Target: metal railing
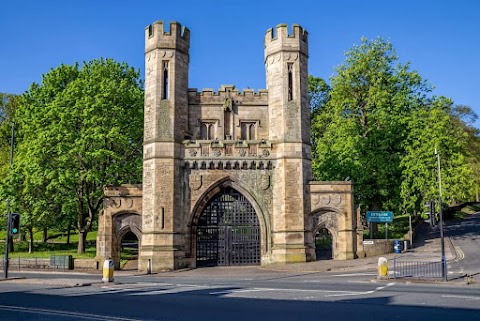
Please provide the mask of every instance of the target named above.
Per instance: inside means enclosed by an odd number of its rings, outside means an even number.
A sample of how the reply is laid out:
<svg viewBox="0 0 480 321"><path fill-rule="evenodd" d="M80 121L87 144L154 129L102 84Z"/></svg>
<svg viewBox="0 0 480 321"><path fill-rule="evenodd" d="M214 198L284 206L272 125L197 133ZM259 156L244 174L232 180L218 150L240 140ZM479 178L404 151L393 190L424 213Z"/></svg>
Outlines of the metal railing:
<svg viewBox="0 0 480 321"><path fill-rule="evenodd" d="M394 257L393 262L393 277L396 278L443 278L442 271L442 263L441 259L435 260L417 260L401 258Z"/></svg>
<svg viewBox="0 0 480 321"><path fill-rule="evenodd" d="M72 269L72 263L71 257L67 256L53 256L49 258L9 258L9 270L13 272L18 271L33 270L49 270L64 271ZM0 268L3 272L4 266L3 259L0 263Z"/></svg>

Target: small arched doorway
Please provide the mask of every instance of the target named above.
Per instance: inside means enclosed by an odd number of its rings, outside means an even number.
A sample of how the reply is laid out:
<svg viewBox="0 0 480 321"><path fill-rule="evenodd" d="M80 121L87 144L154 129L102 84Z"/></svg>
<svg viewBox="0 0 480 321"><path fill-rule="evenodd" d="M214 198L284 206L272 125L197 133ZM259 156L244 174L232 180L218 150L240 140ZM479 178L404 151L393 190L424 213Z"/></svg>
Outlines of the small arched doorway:
<svg viewBox="0 0 480 321"><path fill-rule="evenodd" d="M120 265L122 270L137 270L138 268L139 241L135 233L130 230L125 233L121 239L120 244Z"/></svg>
<svg viewBox="0 0 480 321"><path fill-rule="evenodd" d="M333 238L331 232L327 228L323 227L318 229L315 235L315 251L317 260L328 260L333 259Z"/></svg>
<svg viewBox="0 0 480 321"><path fill-rule="evenodd" d="M260 233L261 235L259 220L256 211L246 197L231 187L225 187L218 193L207 203L199 217L196 228L196 267L207 266L255 265L260 264Z"/></svg>

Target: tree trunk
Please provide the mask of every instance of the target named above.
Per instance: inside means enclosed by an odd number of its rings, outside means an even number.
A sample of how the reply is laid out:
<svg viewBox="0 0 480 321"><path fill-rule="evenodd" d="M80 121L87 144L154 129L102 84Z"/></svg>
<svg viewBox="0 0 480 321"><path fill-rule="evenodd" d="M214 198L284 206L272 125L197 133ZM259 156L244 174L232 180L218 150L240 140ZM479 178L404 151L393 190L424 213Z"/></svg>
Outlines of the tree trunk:
<svg viewBox="0 0 480 321"><path fill-rule="evenodd" d="M79 233L79 238L77 252L78 254L82 254L85 253L85 249L87 233L89 233L83 230L80 230Z"/></svg>
<svg viewBox="0 0 480 321"><path fill-rule="evenodd" d="M67 239L66 243L69 244L70 244L71 228L71 224L69 224L67 232Z"/></svg>
<svg viewBox="0 0 480 321"><path fill-rule="evenodd" d="M30 227L28 228L29 238L30 236L29 245L29 253L33 253L34 247L33 229L33 227Z"/></svg>
<svg viewBox="0 0 480 321"><path fill-rule="evenodd" d="M42 239L43 243L46 243L48 239L48 229L46 228L43 229L43 234Z"/></svg>

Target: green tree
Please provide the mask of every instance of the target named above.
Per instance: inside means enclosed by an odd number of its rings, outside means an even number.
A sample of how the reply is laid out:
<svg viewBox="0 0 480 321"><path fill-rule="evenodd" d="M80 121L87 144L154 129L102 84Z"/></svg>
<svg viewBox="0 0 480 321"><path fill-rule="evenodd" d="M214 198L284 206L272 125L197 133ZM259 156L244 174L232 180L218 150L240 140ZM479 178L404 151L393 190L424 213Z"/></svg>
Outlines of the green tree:
<svg viewBox="0 0 480 321"><path fill-rule="evenodd" d="M465 157L467 150L466 140L467 136L465 131L451 115L452 107L452 101L443 97L431 99L430 103L412 113L408 125L408 135L404 143L405 149L405 154L401 161L402 175L401 194L404 208L408 210L420 211L430 199L437 199L439 195L437 160L434 152L435 148L440 155L441 163L442 193L443 201L451 205L468 199L472 184L472 174Z"/></svg>
<svg viewBox="0 0 480 321"><path fill-rule="evenodd" d="M314 116L312 129L313 135L318 135L318 141L313 151L313 169L317 180L344 180L350 178L355 182L356 200L358 204L374 209L395 208L399 206L400 182L401 176L400 161L403 155L402 144L407 134L406 127L409 114L419 106L430 89L417 72L409 70L409 64L399 64L397 56L390 42L380 38L370 41L362 37L361 44L348 51L344 63L336 68L336 74L331 79L331 88L328 101L322 111Z"/></svg>
<svg viewBox="0 0 480 321"><path fill-rule="evenodd" d="M450 112L454 126L457 126L463 129L467 137L466 144L467 152L466 159L472 173L472 182L471 199L475 199L478 203L480 200L479 194L480 184L480 129L476 128L474 124L478 120L478 116L470 106L462 105L457 105L452 108Z"/></svg>
<svg viewBox="0 0 480 321"><path fill-rule="evenodd" d="M4 223L1 225L6 226L6 221L8 209L6 200L9 198L5 192L4 187L7 182L8 176L11 170L10 162L11 150L11 145L12 125L14 114L18 104L18 96L12 94L0 93L0 200L1 198L0 207L0 218L2 216ZM10 240L10 250L13 251L13 236Z"/></svg>
<svg viewBox="0 0 480 321"><path fill-rule="evenodd" d="M310 75L308 76L309 83L308 89L309 95L309 99L312 115L314 115L322 110L328 101L329 97L330 88L328 84L326 83L324 79Z"/></svg>
<svg viewBox="0 0 480 321"><path fill-rule="evenodd" d="M84 63L80 69L78 63L72 66L62 65L44 75L41 84L33 84L23 96L15 116L19 126L18 149L18 160L15 164L17 183L22 192L22 198L27 210L39 223L39 219L46 220L64 219L74 211L76 218L76 226L80 234L78 248L79 253L84 252L86 236L91 229L97 214L102 210L103 194L103 185L137 182L141 180L142 162L143 116L143 91L138 72L124 63L118 63L111 59L101 59Z"/></svg>
<svg viewBox="0 0 480 321"><path fill-rule="evenodd" d="M308 89L310 106L311 112L311 128L315 130L311 130L311 140L312 150L315 150L316 148L319 137L323 134L325 130L325 126L329 121L323 118L322 121L318 121L317 116L320 115L326 115L324 109L329 99L330 88L326 82L321 78L316 77L309 75L309 85Z"/></svg>

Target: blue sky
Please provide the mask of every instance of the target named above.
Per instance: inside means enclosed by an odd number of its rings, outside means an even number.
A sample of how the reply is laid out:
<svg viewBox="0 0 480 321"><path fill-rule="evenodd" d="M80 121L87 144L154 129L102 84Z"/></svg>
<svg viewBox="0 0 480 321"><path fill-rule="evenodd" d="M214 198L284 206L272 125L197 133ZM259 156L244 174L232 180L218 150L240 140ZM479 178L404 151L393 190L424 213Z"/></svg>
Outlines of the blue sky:
<svg viewBox="0 0 480 321"><path fill-rule="evenodd" d="M436 87L434 94L452 98L456 104L467 104L480 115L480 1L472 0L443 1L423 0L372 1L270 0L211 0L128 1L124 0L71 0L15 1L4 1L1 6L0 23L0 92L23 93L31 83L41 81L41 75L63 63L70 64L102 57L110 57L140 69L143 75L144 61L144 27L157 20L178 21L191 30L190 69L189 88L219 88L223 84L234 84L240 89L248 87L256 89L265 88L265 76L263 60L263 39L266 30L280 23L299 23L309 32L309 74L327 79L334 73L334 67L343 62L344 52L359 43L362 36L373 38L380 36L391 40L402 62L411 62L411 67Z"/></svg>

